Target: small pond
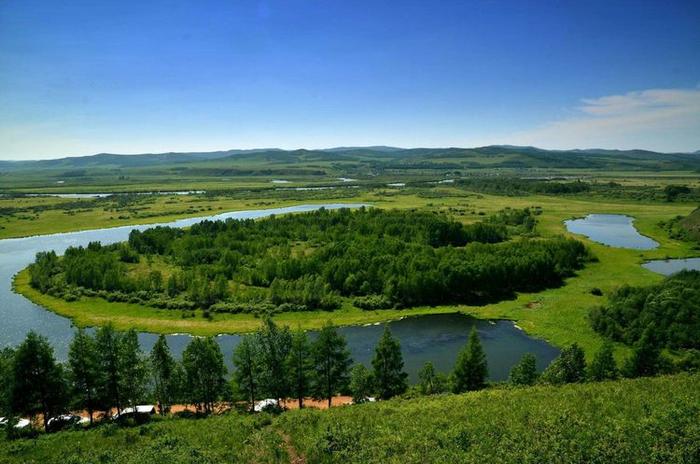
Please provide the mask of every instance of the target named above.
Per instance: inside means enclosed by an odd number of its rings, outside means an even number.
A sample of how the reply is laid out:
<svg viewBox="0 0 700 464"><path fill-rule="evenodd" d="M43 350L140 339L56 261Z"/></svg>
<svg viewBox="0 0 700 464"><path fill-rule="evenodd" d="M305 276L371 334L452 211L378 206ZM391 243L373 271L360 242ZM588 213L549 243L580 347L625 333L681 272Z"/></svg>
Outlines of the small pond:
<svg viewBox="0 0 700 464"><path fill-rule="evenodd" d="M635 227L633 218L625 215L609 214L590 214L584 218L564 221L568 231L577 234L584 235L594 241L614 247L643 250L647 250L656 248L660 245L650 238L640 234Z"/></svg>
<svg viewBox="0 0 700 464"><path fill-rule="evenodd" d="M654 260L646 262L642 266L647 269L666 276L685 270L696 270L700 271L700 257L694 258L677 259L659 260Z"/></svg>

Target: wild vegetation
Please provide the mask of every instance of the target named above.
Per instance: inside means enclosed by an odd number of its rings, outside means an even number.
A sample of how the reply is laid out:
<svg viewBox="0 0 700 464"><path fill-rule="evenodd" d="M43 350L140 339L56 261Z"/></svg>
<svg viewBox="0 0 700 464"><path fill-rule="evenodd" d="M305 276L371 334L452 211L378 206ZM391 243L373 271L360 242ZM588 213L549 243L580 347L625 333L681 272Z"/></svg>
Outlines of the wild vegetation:
<svg viewBox="0 0 700 464"><path fill-rule="evenodd" d="M667 278L657 285L638 287L623 286L610 296L608 305L593 310L590 315L592 325L596 331L611 339L631 345L637 344L645 337L652 339L659 348L700 350L700 271L683 271Z"/></svg>
<svg viewBox="0 0 700 464"><path fill-rule="evenodd" d="M446 216L416 211L389 211L363 208L358 211L321 211L252 221L201 222L186 230L158 227L144 231L131 231L128 242L108 246L92 243L85 247L70 247L62 258L51 252L39 253L34 264L29 268L32 286L40 291L72 301L83 295L173 309L203 308L215 312L278 312L337 309L342 297L355 298L357 307L372 309L453 303L489 302L509 297L516 291L534 290L555 286L582 266L590 256L581 242L563 238L506 240L510 231L531 232L536 222L531 212L506 210L484 221L467 225L450 220Z"/></svg>
<svg viewBox="0 0 700 464"><path fill-rule="evenodd" d="M686 216L677 216L667 221L662 221L660 224L668 233L671 238L679 240L683 240L693 242L700 245L700 208L696 209L690 214Z"/></svg>
<svg viewBox="0 0 700 464"><path fill-rule="evenodd" d="M342 323L372 322L422 311L462 310L482 317L509 317L528 331L562 346L562 354L541 374L529 354L513 367L507 386L490 384L478 372L488 371L477 337L465 347L452 373L440 373L428 362L415 385L406 385L397 339L386 333L370 365L352 364L332 327L326 331L324 350L318 347L318 339L250 315L223 311L256 310L256 315L273 314L278 323L311 328L306 317L320 318L303 299L317 291L305 274L285 274L289 269L262 265L266 257L310 267L319 251L344 263L343 269L366 272L366 261L348 267L359 254L347 255L327 246L337 239L356 254L362 239L345 233L342 226L369 229L367 239L391 241L392 236L374 224L347 221L343 214L323 212L329 216L320 232L298 215L278 222L285 234L253 224L240 229L267 241L258 249L233 238L235 226L208 223L194 234L173 229L140 236L122 246L89 246L62 257L45 257L46 269L36 272L32 299L50 307L57 300L109 321L113 316L122 328L138 326L141 315L171 318L182 324L180 313L209 314L203 334L225 332L230 317L238 330L252 331L236 349L233 372L226 372L217 344L201 338L176 360L162 338L149 355L140 351L128 333L105 337L89 331L76 334L67 363L52 362L37 336L19 359L41 365L38 376L52 373L58 395L45 397L49 415L69 410L91 410L97 424L108 405L124 407L141 402L157 404L162 412L184 403L208 418L193 421L166 415L136 429L107 423L83 430L38 435L37 439L0 441L0 459L24 461L205 462L227 460L257 461L362 462L529 461L555 452L569 460L686 462L696 457L697 374L638 380L621 379L698 369L697 352L659 343L652 330L633 341L594 331L585 316L592 306L613 307L620 282L630 282L635 290L662 280L639 267L641 253L603 247L582 239L601 261L561 274L556 284L516 287L503 292L412 303L390 298L383 287L362 293L363 280L352 286L321 267L316 273L341 308L318 314ZM387 211L381 220L409 225L408 237L396 236L429 267L435 254L463 256L468 249L511 250L561 241L562 219L590 212L625 212L637 217L636 226L662 243L660 249L644 253L644 258L685 255L693 245L668 239L658 223L691 212L696 187L685 178L604 182L557 177L517 181L515 192L489 190L490 175L480 186L456 180L450 184L427 184L434 179L444 179L447 159L428 162L390 162L377 167L377 178L357 181L361 188L302 191L271 189L264 174L230 189L189 196L133 195L116 217L109 199L103 208L84 201L30 197L12 199L28 205L76 203L66 209L31 210L7 218L5 235L18 223L32 224L33 231L45 231L46 218L70 214L72 221L51 222L59 227L89 227L155 221L161 218L212 214L222 209L256 209L312 200L353 199L385 208L420 209L419 213ZM312 397L327 397L340 393L351 396L355 403L368 403L369 397L394 398L325 412L307 410L274 416L244 412L259 399L285 397L302 406ZM17 348L4 350L0 360L5 415L42 415L41 392L32 389L37 380L23 381L32 410L11 406ZM431 244L428 225L434 219L446 230L489 232L477 240L456 241L452 238ZM232 273L225 274L222 257L212 253L227 234L225 245L242 254ZM115 268L125 287L112 290L102 288L106 270ZM175 311L145 306L157 300L182 303ZM389 175L404 177L408 187L385 187ZM655 312L640 319L659 317L659 327L666 327L670 314ZM130 307L126 326L111 307ZM91 167L82 176L71 177L90 190ZM308 173L291 180L296 187L317 178ZM172 245L184 239L203 253L188 253L188 247ZM178 277L189 274L199 286L195 283L178 287ZM444 307L405 309L413 304L440 304ZM222 403L239 409L219 416ZM665 189L664 185L690 185L689 190ZM123 188L136 188L137 180L124 179ZM68 275L63 268L66 258L72 260ZM464 301L480 306L450 306ZM367 256L384 252L368 247ZM172 275L175 292L167 293ZM104 398L117 391L119 400ZM142 380L127 386L129 377ZM460 175L450 169L448 180Z"/></svg>
<svg viewBox="0 0 700 464"><path fill-rule="evenodd" d="M557 386L545 385L522 388L498 388L458 395L447 394L411 399L398 399L321 411L310 409L290 411L278 416L263 413L256 415L233 412L198 420L179 418L154 418L150 424L137 427L123 427L107 424L92 429L39 435L35 440L0 440L0 454L5 462L39 463L72 462L166 463L243 462L399 462L403 463L450 462L537 462L541 461L683 463L695 462L700 456L700 430L697 426L699 375L681 375Z"/></svg>

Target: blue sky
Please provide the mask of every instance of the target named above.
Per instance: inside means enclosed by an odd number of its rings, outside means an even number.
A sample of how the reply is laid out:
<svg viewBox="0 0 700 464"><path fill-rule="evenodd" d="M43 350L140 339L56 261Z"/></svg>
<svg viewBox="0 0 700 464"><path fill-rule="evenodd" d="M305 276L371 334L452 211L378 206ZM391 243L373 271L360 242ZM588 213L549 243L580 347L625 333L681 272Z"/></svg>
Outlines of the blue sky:
<svg viewBox="0 0 700 464"><path fill-rule="evenodd" d="M475 146L490 144L528 144L549 148L646 148L667 151L700 150L700 1L413 1L393 2L371 1L88 1L4 0L0 2L0 159L45 158L103 152L132 153L262 147L317 148L342 145Z"/></svg>

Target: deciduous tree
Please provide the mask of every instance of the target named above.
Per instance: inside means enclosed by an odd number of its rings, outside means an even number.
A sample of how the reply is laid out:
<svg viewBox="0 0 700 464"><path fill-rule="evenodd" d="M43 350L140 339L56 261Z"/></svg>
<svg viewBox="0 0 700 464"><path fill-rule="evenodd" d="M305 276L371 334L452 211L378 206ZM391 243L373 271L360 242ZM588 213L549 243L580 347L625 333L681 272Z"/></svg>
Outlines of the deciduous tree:
<svg viewBox="0 0 700 464"><path fill-rule="evenodd" d="M606 341L595 355L588 369L588 379L595 381L599 381L613 379L617 378L619 374L613 353L613 348L612 343Z"/></svg>
<svg viewBox="0 0 700 464"><path fill-rule="evenodd" d="M533 353L525 353L516 365L514 365L509 374L509 382L514 385L525 386L533 385L537 381L538 375L536 367L536 359Z"/></svg>
<svg viewBox="0 0 700 464"><path fill-rule="evenodd" d="M12 410L18 414L26 414L34 416L38 413L42 414L45 420L64 410L68 406L67 389L63 370L55 361L53 350L46 338L30 331L25 339L17 348L13 358L13 364L11 400Z"/></svg>

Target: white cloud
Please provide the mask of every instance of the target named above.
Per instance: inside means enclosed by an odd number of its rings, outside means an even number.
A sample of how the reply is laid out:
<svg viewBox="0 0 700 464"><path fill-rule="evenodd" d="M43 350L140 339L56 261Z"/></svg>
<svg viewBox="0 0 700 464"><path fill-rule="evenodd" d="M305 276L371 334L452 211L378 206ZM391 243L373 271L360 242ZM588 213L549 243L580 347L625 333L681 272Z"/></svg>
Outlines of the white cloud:
<svg viewBox="0 0 700 464"><path fill-rule="evenodd" d="M692 151L700 149L700 88L693 89L652 89L589 99L583 99L574 116L550 122L537 128L513 135L517 143L533 145L551 148L579 148L596 147L630 149L635 148L643 148L664 151Z"/></svg>

